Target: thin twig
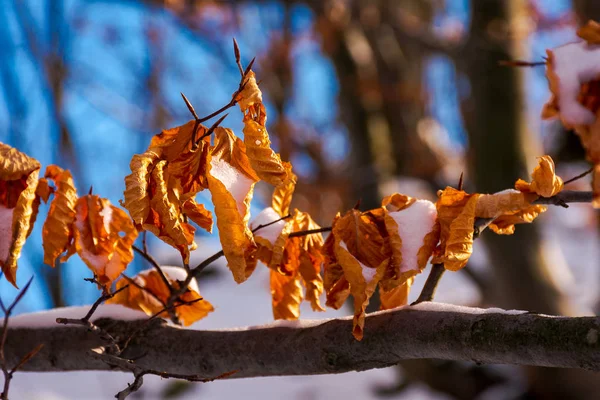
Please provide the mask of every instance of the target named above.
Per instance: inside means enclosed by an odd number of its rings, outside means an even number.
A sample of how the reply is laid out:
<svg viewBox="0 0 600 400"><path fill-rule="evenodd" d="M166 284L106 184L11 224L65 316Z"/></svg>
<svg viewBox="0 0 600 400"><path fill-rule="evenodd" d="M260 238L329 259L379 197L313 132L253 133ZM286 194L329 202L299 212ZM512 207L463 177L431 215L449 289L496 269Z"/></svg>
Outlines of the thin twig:
<svg viewBox="0 0 600 400"><path fill-rule="evenodd" d="M432 264L432 268L424 286L418 298L412 305L427 301L432 301L439 283L445 271L445 268L443 263Z"/></svg>
<svg viewBox="0 0 600 400"><path fill-rule="evenodd" d="M254 233L257 232L259 230L272 225L281 221L291 218L291 214L289 214L285 216L270 222L266 224L261 224L259 225L250 232Z"/></svg>
<svg viewBox="0 0 600 400"><path fill-rule="evenodd" d="M564 180L564 185L566 185L573 182L578 180L593 172L594 171L594 167L591 167L591 168L584 172L572 178L565 181Z"/></svg>
<svg viewBox="0 0 600 400"><path fill-rule="evenodd" d="M98 298L84 317L79 319L67 318L62 318L60 317L56 319L56 323L66 325L70 324L75 325L80 325L85 327L103 340L109 343L111 348L118 352L120 351L116 339L108 332L90 321L90 319L101 304L107 300L112 298L120 292L126 289L130 285L126 285L112 293L104 294Z"/></svg>
<svg viewBox="0 0 600 400"><path fill-rule="evenodd" d="M521 60L501 60L500 62L499 60L499 65L503 66L512 67L529 67L544 66L546 65L546 61L534 62L525 61Z"/></svg>
<svg viewBox="0 0 600 400"><path fill-rule="evenodd" d="M229 114L225 114L210 127L207 131L199 140L200 141L206 137L211 135L213 132L220 124Z"/></svg>
<svg viewBox="0 0 600 400"><path fill-rule="evenodd" d="M127 359L107 353L103 347L92 349L90 353L92 357L102 361L111 366L130 371L133 373L135 378L133 383L129 384L127 388L117 394L115 397L120 400L125 398L132 393L140 389L143 383L143 375L155 375L164 378L172 378L190 381L191 382L201 382L205 383L220 379L225 379L238 372L237 370L233 371L229 371L212 378L206 378L199 375L188 375L150 369L145 369L137 365L131 360Z"/></svg>
<svg viewBox="0 0 600 400"><path fill-rule="evenodd" d="M147 232L145 229L142 234L142 245L143 253L148 255L147 240Z"/></svg>
<svg viewBox="0 0 600 400"><path fill-rule="evenodd" d="M10 370L7 364L5 357L5 347L8 334L8 330L9 320L14 308L22 299L28 290L33 280L33 275L24 287L17 295L9 307L7 309L0 297L0 307L3 311L5 315L4 316L2 335L0 343L0 366L4 375L4 384L2 393L0 395L0 399L4 400L8 400L8 394L11 381L15 372L30 359L37 354L43 345L39 345L23 357L17 365Z"/></svg>
<svg viewBox="0 0 600 400"><path fill-rule="evenodd" d="M148 261L158 273L162 281L166 285L170 292L174 291L170 283L160 265L151 255L146 252L146 250L142 250L136 246L132 244L132 249L137 253L141 255L144 259Z"/></svg>
<svg viewBox="0 0 600 400"><path fill-rule="evenodd" d="M241 63L241 56L240 52L239 47L235 38L233 38L234 56L241 76L244 77L244 70Z"/></svg>

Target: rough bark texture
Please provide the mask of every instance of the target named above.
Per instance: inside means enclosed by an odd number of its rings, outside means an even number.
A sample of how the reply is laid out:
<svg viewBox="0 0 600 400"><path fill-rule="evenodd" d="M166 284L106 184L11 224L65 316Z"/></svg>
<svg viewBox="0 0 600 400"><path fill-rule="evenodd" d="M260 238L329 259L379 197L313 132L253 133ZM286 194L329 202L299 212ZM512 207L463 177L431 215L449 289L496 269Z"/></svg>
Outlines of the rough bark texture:
<svg viewBox="0 0 600 400"><path fill-rule="evenodd" d="M151 324L129 346L123 356L135 359L138 366L172 373L191 374L212 377L231 371L238 371L233 378L290 375L327 374L386 367L407 359L435 358L439 359L472 361L478 363L499 363L557 367L584 368L600 372L600 320L595 317L555 317L525 313L516 315L497 313L472 313L472 309L464 307L445 310L427 310L427 303L418 306L372 314L367 317L364 341L355 341L351 334L352 319L334 319L308 326L276 326L260 328L219 331L199 331L178 329L158 322ZM90 349L104 345L98 337L78 326L59 326L50 328L10 329L5 353L9 364L15 363L32 348L43 342L44 349L26 364L22 370L38 371L109 370L110 366L90 356ZM101 320L96 323L121 339L143 322L139 321L128 322L108 320Z"/></svg>

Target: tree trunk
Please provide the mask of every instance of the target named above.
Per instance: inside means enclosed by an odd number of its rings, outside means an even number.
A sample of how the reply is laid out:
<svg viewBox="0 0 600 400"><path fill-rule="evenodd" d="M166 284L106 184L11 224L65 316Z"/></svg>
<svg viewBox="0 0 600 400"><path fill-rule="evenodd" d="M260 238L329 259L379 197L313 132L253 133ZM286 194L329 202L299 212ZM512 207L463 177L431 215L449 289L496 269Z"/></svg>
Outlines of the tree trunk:
<svg viewBox="0 0 600 400"><path fill-rule="evenodd" d="M471 33L460 64L463 73L471 79L471 95L463 106L463 113L470 140L470 159L471 175L478 192L494 192L511 186L518 177L526 177L536 159L542 152L539 138L527 130L525 123L525 104L523 70L499 66L499 61L514 59L527 59L524 49L527 32L519 31L519 22L526 18L526 3L521 1L488 0L473 2ZM486 233L483 238L488 250L501 296L498 300L501 306L551 314L571 315L575 312L552 278L552 270L565 267L556 264L561 260L549 260L543 251L539 224L518 226L514 235L502 236ZM528 369L530 394L537 398L583 398L590 393L591 387L598 389L598 382L589 380L590 374L573 373L568 370L532 369Z"/></svg>

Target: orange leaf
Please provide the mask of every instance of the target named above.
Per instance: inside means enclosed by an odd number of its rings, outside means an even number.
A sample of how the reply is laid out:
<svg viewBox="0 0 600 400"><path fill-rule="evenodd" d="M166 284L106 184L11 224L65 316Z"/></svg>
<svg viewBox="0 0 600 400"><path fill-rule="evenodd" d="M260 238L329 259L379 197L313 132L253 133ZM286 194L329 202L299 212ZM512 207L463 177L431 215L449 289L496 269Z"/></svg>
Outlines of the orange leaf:
<svg viewBox="0 0 600 400"><path fill-rule="evenodd" d="M532 192L544 197L552 197L561 191L564 185L562 179L555 174L555 166L551 156L543 156L538 158L538 166L536 166L532 174L532 182L528 183L520 179L516 182L515 187L518 190L525 193Z"/></svg>
<svg viewBox="0 0 600 400"><path fill-rule="evenodd" d="M283 162L283 164L287 174L285 181L279 186L275 187L272 198L272 208L282 217L289 214L289 210L296 184L297 179L296 175L292 173L292 168L291 163Z"/></svg>
<svg viewBox="0 0 600 400"><path fill-rule="evenodd" d="M380 310L386 310L391 309L403 306L408 303L408 296L412 285L414 281L414 277L411 277L406 281L402 284L390 290L386 290L380 287L380 293L379 291L380 301Z"/></svg>
<svg viewBox="0 0 600 400"><path fill-rule="evenodd" d="M164 130L152 138L148 150L158 154L162 160L166 160L170 162L174 161L179 158L182 154L191 150L192 146L191 140L193 135L193 129L196 124L194 120L189 120L186 124L173 128ZM197 129L196 139L198 140L206 130L205 126L200 125Z"/></svg>
<svg viewBox="0 0 600 400"><path fill-rule="evenodd" d="M183 213L191 220L199 226L204 229L210 233L212 233L212 227L213 221L212 214L208 209L207 211L203 204L199 204L193 199L188 199L183 205Z"/></svg>
<svg viewBox="0 0 600 400"><path fill-rule="evenodd" d="M457 270L465 266L472 252L473 237L475 216L478 200L481 195L477 194L470 195L463 191L448 187L444 190L438 192L438 200L436 204L438 215L438 221L440 225L440 243L436 249L432 263L444 263L446 269Z"/></svg>
<svg viewBox="0 0 600 400"><path fill-rule="evenodd" d="M194 235L195 229L185 221L180 209L178 199L173 196L173 192L169 190L165 177L166 160L157 162L151 174L150 187L150 211L148 216L141 227L151 232L164 242L178 249L183 259L184 263L189 263L190 246L194 247Z"/></svg>
<svg viewBox="0 0 600 400"><path fill-rule="evenodd" d="M117 290L128 284L127 288L117 294L106 303L120 304L130 308L143 311L148 315L153 315L164 309L164 304L170 295L170 291L156 270L150 269L141 272L132 279L135 285L124 279L117 281ZM197 282L194 278L190 283L187 290L179 299L184 302L193 302L192 304L180 305L173 310L185 327L207 316L214 308L207 300L197 300L201 298ZM177 280L185 280L185 272L182 268L176 267L163 266L161 268L171 286L178 290ZM163 318L168 318L170 314L165 311L159 315Z"/></svg>
<svg viewBox="0 0 600 400"><path fill-rule="evenodd" d="M241 283L249 277L253 270L252 265L247 265L246 258L257 249L248 226L249 215L249 207L256 179L246 173L244 168L248 163L243 144L238 138L233 139L232 134L224 129L219 132L215 132L215 143L213 152L208 156L208 184L215 210L220 239L226 259L236 282Z"/></svg>
<svg viewBox="0 0 600 400"><path fill-rule="evenodd" d="M577 35L591 45L595 45L600 44L600 24L590 19L586 24L580 27L577 31Z"/></svg>
<svg viewBox="0 0 600 400"><path fill-rule="evenodd" d="M336 257L342 267L345 276L350 286L350 292L353 296L354 302L353 336L358 340L362 340L363 332L366 308L373 293L378 283L383 277L388 261L386 258L378 267L372 268L362 263L352 254L348 250L346 243L337 235L335 235L335 247L334 249Z"/></svg>
<svg viewBox="0 0 600 400"><path fill-rule="evenodd" d="M497 234L502 234L509 235L514 233L515 228L514 224L526 223L530 223L541 213L546 211L547 207L540 205L531 205L521 210L520 210L504 214L494 220L488 227Z"/></svg>
<svg viewBox="0 0 600 400"><path fill-rule="evenodd" d="M259 178L275 186L280 186L288 177L288 171L282 162L279 154L274 152L270 146L271 142L265 125L266 121L266 113L265 108L262 102L262 94L256 82L254 72L250 71L247 75L244 88L236 98L241 110L244 114L244 126L243 130L244 136L244 142L247 148L247 152L250 163Z"/></svg>
<svg viewBox="0 0 600 400"><path fill-rule="evenodd" d="M297 273L290 276L285 275L274 270L270 270L270 284L272 299L273 314L275 319L295 320L299 318L300 312L299 307L303 297L302 289L299 277Z"/></svg>
<svg viewBox="0 0 600 400"><path fill-rule="evenodd" d="M61 256L69 247L73 240L73 230L72 225L75 219L75 207L78 197L70 171L66 170L54 165L50 165L46 169L45 177L53 181L56 188L54 194L54 198L50 204L48 215L42 229L42 233L44 252L44 263L54 267L57 258Z"/></svg>
<svg viewBox="0 0 600 400"><path fill-rule="evenodd" d="M146 220L150 212L150 204L149 181L155 163L159 158L158 154L152 151L147 151L142 154L134 155L130 163L131 174L125 177L125 184L126 188L124 194L124 201L120 204L128 210L136 226L141 227Z"/></svg>
<svg viewBox="0 0 600 400"><path fill-rule="evenodd" d="M16 287L16 280L17 262L26 239L30 232L37 213L37 208L34 204L36 200L36 189L38 180L40 165L38 161L5 144L0 143L0 266L8 281Z"/></svg>
<svg viewBox="0 0 600 400"><path fill-rule="evenodd" d="M265 127L254 121L250 120L246 122L243 130L244 136L244 142L247 148L247 153L252 167L256 172L259 178L275 186L282 185L287 178L287 173L279 154L274 152L271 148L271 144L268 133Z"/></svg>
<svg viewBox="0 0 600 400"><path fill-rule="evenodd" d="M111 284L122 273L133 258L132 246L137 236L137 232L131 220L125 212L111 205L109 201L94 195L87 195L78 199L75 208L76 213L74 226L74 246L79 256L92 271L100 284L109 288Z"/></svg>

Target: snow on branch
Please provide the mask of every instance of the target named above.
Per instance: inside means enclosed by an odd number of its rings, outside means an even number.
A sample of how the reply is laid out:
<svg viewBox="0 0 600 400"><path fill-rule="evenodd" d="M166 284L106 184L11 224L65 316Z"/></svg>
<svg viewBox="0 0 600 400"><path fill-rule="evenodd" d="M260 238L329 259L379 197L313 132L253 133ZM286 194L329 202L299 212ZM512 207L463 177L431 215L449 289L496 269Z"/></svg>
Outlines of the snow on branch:
<svg viewBox="0 0 600 400"><path fill-rule="evenodd" d="M146 325L127 348L121 357L133 359L139 368L209 378L233 372L231 378L289 375L327 374L387 367L406 359L432 358L486 363L578 368L600 371L600 320L596 317L559 317L496 309L487 310L436 303L422 303L416 306L369 314L366 319L364 340L358 342L351 334L352 318L317 321L299 321L288 324L277 323L261 327L213 331L199 331L176 328L158 320ZM111 370L116 366L94 355L92 350L104 344L98 336L76 326L28 327L23 324L9 330L6 352L8 363L15 363L30 349L43 343L43 349L23 367L23 371ZM94 322L117 338L125 338L145 322L99 319Z"/></svg>

